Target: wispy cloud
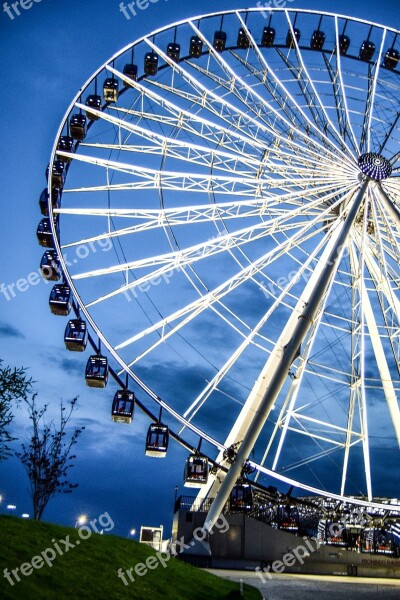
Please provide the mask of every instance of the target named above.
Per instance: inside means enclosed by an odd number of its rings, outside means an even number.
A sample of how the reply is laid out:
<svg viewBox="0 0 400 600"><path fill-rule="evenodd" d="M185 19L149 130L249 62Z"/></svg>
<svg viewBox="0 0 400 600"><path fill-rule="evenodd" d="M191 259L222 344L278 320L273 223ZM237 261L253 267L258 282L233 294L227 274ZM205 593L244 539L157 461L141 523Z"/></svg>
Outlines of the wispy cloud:
<svg viewBox="0 0 400 600"><path fill-rule="evenodd" d="M2 336L10 338L17 338L21 339L25 338L25 335L19 330L13 326L7 323L0 321L0 336Z"/></svg>

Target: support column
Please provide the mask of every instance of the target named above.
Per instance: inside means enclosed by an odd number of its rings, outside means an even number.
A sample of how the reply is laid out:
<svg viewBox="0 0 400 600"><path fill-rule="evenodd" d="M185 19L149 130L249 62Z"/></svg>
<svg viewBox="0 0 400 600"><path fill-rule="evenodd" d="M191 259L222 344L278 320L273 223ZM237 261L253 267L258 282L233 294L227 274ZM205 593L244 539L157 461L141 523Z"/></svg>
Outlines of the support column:
<svg viewBox="0 0 400 600"><path fill-rule="evenodd" d="M377 183L375 188L383 202L384 206L394 219L400 226L400 213L396 206L387 194L383 189L380 183Z"/></svg>

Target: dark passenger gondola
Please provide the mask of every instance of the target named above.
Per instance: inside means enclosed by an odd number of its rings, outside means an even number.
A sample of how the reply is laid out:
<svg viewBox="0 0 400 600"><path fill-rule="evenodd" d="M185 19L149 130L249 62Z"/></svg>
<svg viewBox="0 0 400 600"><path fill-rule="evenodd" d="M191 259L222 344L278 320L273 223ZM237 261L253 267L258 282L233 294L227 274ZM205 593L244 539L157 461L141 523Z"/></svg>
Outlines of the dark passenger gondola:
<svg viewBox="0 0 400 600"><path fill-rule="evenodd" d="M86 100L85 105L90 108L96 109L96 110L100 111L102 106L102 101L100 96L98 95L89 95ZM99 119L99 116L89 111L86 111L86 117L90 120L94 121Z"/></svg>
<svg viewBox="0 0 400 600"><path fill-rule="evenodd" d="M49 304L51 312L55 315L66 316L70 313L72 305L72 296L70 287L66 284L56 284L52 289L49 298Z"/></svg>
<svg viewBox="0 0 400 600"><path fill-rule="evenodd" d="M238 33L237 44L238 48L246 49L250 47L250 40L247 34L243 28L240 28Z"/></svg>
<svg viewBox="0 0 400 600"><path fill-rule="evenodd" d="M372 41L367 40L365 41L364 41L360 49L359 56L360 59L367 62L371 60L375 52L375 45Z"/></svg>
<svg viewBox="0 0 400 600"><path fill-rule="evenodd" d="M73 138L70 136L61 136L58 142L57 147L57 151L69 152L69 153L73 152L74 146L75 143ZM63 156L61 155L57 155L59 160L64 163L68 163L67 164L71 162L72 158Z"/></svg>
<svg viewBox="0 0 400 600"><path fill-rule="evenodd" d="M134 80L132 81L137 81L138 68L136 64L130 63L129 63L124 66L123 70L123 74L130 79Z"/></svg>
<svg viewBox="0 0 400 600"><path fill-rule="evenodd" d="M349 48L350 46L350 38L346 35L343 34L339 36L339 46L340 54L344 56L346 56Z"/></svg>
<svg viewBox="0 0 400 600"><path fill-rule="evenodd" d="M231 511L246 512L250 512L253 507L253 499L252 492L250 484L240 483L234 486L231 492L229 502L229 507Z"/></svg>
<svg viewBox="0 0 400 600"><path fill-rule="evenodd" d="M279 529L293 532L297 532L299 528L299 515L297 507L285 504L278 507L278 525Z"/></svg>
<svg viewBox="0 0 400 600"><path fill-rule="evenodd" d="M202 53L203 45L202 40L197 36L192 36L190 41L190 45L189 52L190 57L198 58L200 57Z"/></svg>
<svg viewBox="0 0 400 600"><path fill-rule="evenodd" d="M207 483L209 470L208 463L208 458L195 453L191 455L187 458L185 466L184 479L184 485L187 487L200 487Z"/></svg>
<svg viewBox="0 0 400 600"><path fill-rule="evenodd" d="M51 281L58 281L61 277L62 273L60 263L57 252L54 250L47 250L43 255L41 260L40 267L41 273L44 279Z"/></svg>
<svg viewBox="0 0 400 600"><path fill-rule="evenodd" d="M156 53L152 52L148 52L145 56L144 61L144 72L146 76L154 76L157 74L158 70L158 56Z"/></svg>
<svg viewBox="0 0 400 600"><path fill-rule="evenodd" d="M287 34L286 41L286 45L288 48L292 48L296 46L295 45L294 39L299 43L301 35L300 30L297 28L293 28L293 32L292 34L292 30L289 30ZM293 34L294 34L294 38L293 38Z"/></svg>
<svg viewBox="0 0 400 600"><path fill-rule="evenodd" d="M79 141L83 141L86 136L86 124L87 120L85 115L78 113L71 116L69 124L70 128L70 134L73 139Z"/></svg>
<svg viewBox="0 0 400 600"><path fill-rule="evenodd" d="M216 31L214 35L214 39L213 44L214 49L220 52L224 51L226 46L227 34L223 31Z"/></svg>
<svg viewBox="0 0 400 600"><path fill-rule="evenodd" d="M118 80L114 78L108 78L104 81L103 90L103 97L105 102L116 102L118 99L119 87Z"/></svg>
<svg viewBox="0 0 400 600"><path fill-rule="evenodd" d="M154 423L149 426L146 441L146 455L154 457L161 458L165 457L167 452L169 440L169 431L168 427L160 423Z"/></svg>
<svg viewBox="0 0 400 600"><path fill-rule="evenodd" d="M394 70L397 66L399 62L400 56L400 55L399 51L393 48L391 48L386 52L383 63L384 68L391 70Z"/></svg>
<svg viewBox="0 0 400 600"><path fill-rule="evenodd" d="M49 217L44 217L40 222L37 228L37 236L39 244L44 247L50 248L54 248L54 241L51 229L51 223ZM56 223L56 235L58 235L58 226Z"/></svg>
<svg viewBox="0 0 400 600"><path fill-rule="evenodd" d="M85 378L86 384L90 387L97 387L102 388L106 387L108 380L108 361L106 357L98 354L90 356L87 362L85 373Z"/></svg>
<svg viewBox="0 0 400 600"><path fill-rule="evenodd" d="M86 322L78 318L69 321L66 327L64 337L64 341L67 349L71 351L83 351L86 349L88 338L88 334Z"/></svg>
<svg viewBox="0 0 400 600"><path fill-rule="evenodd" d="M315 30L313 33L310 44L311 49L321 51L323 48L326 38L326 36L324 32L320 30Z"/></svg>
<svg viewBox="0 0 400 600"><path fill-rule="evenodd" d="M59 189L63 187L65 176L65 165L61 160L57 160L53 162L51 178L51 187ZM50 165L48 165L46 169L46 180L49 176Z"/></svg>
<svg viewBox="0 0 400 600"><path fill-rule="evenodd" d="M271 27L264 27L261 40L261 46L269 48L273 47L275 39L276 33L275 29Z"/></svg>
<svg viewBox="0 0 400 600"><path fill-rule="evenodd" d="M124 389L125 390L118 390L115 395L112 406L112 420L116 422L125 423L131 424L134 412L134 408L135 398L134 393L128 390Z"/></svg>
<svg viewBox="0 0 400 600"><path fill-rule="evenodd" d="M39 200L39 204L40 210L42 215L48 216L48 208L50 197L49 193L48 188L44 188L40 196ZM59 208L58 198L59 200L59 192L57 188L52 188L52 208Z"/></svg>
<svg viewBox="0 0 400 600"><path fill-rule="evenodd" d="M170 58L176 62L179 62L180 54L180 45L176 43L169 43L167 47L167 54Z"/></svg>

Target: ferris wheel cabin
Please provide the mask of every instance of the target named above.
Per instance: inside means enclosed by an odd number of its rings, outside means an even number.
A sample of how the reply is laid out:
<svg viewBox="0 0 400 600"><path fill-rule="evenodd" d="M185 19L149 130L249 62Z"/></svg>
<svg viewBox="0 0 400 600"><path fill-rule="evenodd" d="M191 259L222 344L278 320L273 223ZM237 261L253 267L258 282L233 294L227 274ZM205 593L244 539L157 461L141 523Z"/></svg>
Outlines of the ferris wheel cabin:
<svg viewBox="0 0 400 600"><path fill-rule="evenodd" d="M361 536L361 552L365 552L377 554L382 554L390 556L395 556L399 547L395 542L395 533L385 526L380 527L372 527L364 529Z"/></svg>
<svg viewBox="0 0 400 600"><path fill-rule="evenodd" d="M149 456L159 458L164 458L167 452L169 440L169 431L168 427L159 423L152 423L149 427L147 434L146 441L146 455Z"/></svg>
<svg viewBox="0 0 400 600"><path fill-rule="evenodd" d="M40 265L40 270L42 275L45 280L52 281L58 281L61 277L62 273L59 258L56 250L48 250L43 254Z"/></svg>
<svg viewBox="0 0 400 600"><path fill-rule="evenodd" d="M57 160L53 162L51 180L51 187L61 189L63 186L65 178L65 164L61 160ZM46 169L46 179L48 179L50 166L49 164Z"/></svg>
<svg viewBox="0 0 400 600"><path fill-rule="evenodd" d="M61 136L58 142L57 147L57 151L72 152L73 152L74 148L75 141L74 140L71 136ZM66 163L70 163L72 159L70 157L60 156L58 158L61 162Z"/></svg>
<svg viewBox="0 0 400 600"><path fill-rule="evenodd" d="M48 216L48 207L50 199L50 195L47 186L41 193L39 199L39 204L40 210L42 215ZM59 202L59 190L56 188L52 188L52 208L59 208L60 203Z"/></svg>
<svg viewBox="0 0 400 600"><path fill-rule="evenodd" d="M320 30L315 30L313 33L310 44L311 49L321 51L323 48L326 38L326 36L324 32Z"/></svg>
<svg viewBox="0 0 400 600"><path fill-rule="evenodd" d="M57 315L64 316L68 316L71 310L72 304L72 296L70 287L66 284L55 284L50 293L49 300L49 304L52 314Z"/></svg>
<svg viewBox="0 0 400 600"><path fill-rule="evenodd" d="M383 63L384 68L391 70L394 70L397 66L399 62L400 58L400 52L393 48L391 48L386 52Z"/></svg>
<svg viewBox="0 0 400 600"><path fill-rule="evenodd" d="M223 52L225 50L226 44L227 36L226 32L222 31L216 31L214 35L214 39L213 44L214 49L219 52Z"/></svg>
<svg viewBox="0 0 400 600"><path fill-rule="evenodd" d="M203 48L203 43L201 39L197 36L192 36L190 42L189 53L190 57L194 58L198 58L201 56Z"/></svg>
<svg viewBox="0 0 400 600"><path fill-rule="evenodd" d="M252 490L250 484L240 483L234 486L231 492L229 500L229 507L230 511L237 512L250 512L253 507L253 497Z"/></svg>
<svg viewBox="0 0 400 600"><path fill-rule="evenodd" d="M104 388L107 384L108 380L108 360L106 356L100 355L93 355L88 358L85 373L85 377L86 385L90 387Z"/></svg>
<svg viewBox="0 0 400 600"><path fill-rule="evenodd" d="M288 31L286 39L286 46L289 48L293 48L295 47L295 43L294 38L298 44L299 43L301 35L301 31L297 28L293 28L293 34L291 30Z"/></svg>
<svg viewBox="0 0 400 600"><path fill-rule="evenodd" d="M87 120L85 115L78 113L73 115L72 115L69 122L70 134L73 139L79 141L83 141L86 136L86 122Z"/></svg>
<svg viewBox="0 0 400 600"><path fill-rule="evenodd" d="M238 47L244 49L248 49L250 46L250 40L247 34L243 28L240 28L238 33L237 44Z"/></svg>
<svg viewBox="0 0 400 600"><path fill-rule="evenodd" d="M137 81L138 68L137 65L136 65L132 63L128 63L127 65L126 63L123 69L123 74L128 78L134 80L132 81Z"/></svg>
<svg viewBox="0 0 400 600"><path fill-rule="evenodd" d="M74 319L69 321L66 327L64 336L64 340L66 348L71 351L83 351L86 349L88 338L88 332L86 322L80 319Z"/></svg>
<svg viewBox="0 0 400 600"><path fill-rule="evenodd" d="M113 400L112 409L112 420L116 422L130 424L133 418L135 398L134 393L128 390L118 390L115 395Z"/></svg>
<svg viewBox="0 0 400 600"><path fill-rule="evenodd" d="M206 484L208 480L209 467L208 464L208 458L195 453L189 456L186 461L185 465L184 478L184 487L200 487Z"/></svg>
<svg viewBox="0 0 400 600"><path fill-rule="evenodd" d="M102 106L102 101L100 96L95 94L95 95L92 94L87 97L85 104L88 107L100 111ZM99 115L89 112L91 111L86 111L86 116L89 120L94 121L99 119Z"/></svg>
<svg viewBox="0 0 400 600"><path fill-rule="evenodd" d="M298 531L299 527L299 515L297 507L287 504L283 504L278 506L278 528L287 531L294 533Z"/></svg>
<svg viewBox="0 0 400 600"><path fill-rule="evenodd" d="M366 62L369 62L372 58L375 52L375 45L372 41L367 40L365 41L364 41L360 49L359 56L360 59Z"/></svg>
<svg viewBox="0 0 400 600"><path fill-rule="evenodd" d="M118 89L118 80L114 78L108 78L104 81L103 90L103 98L105 102L116 102L118 99L119 90Z"/></svg>
<svg viewBox="0 0 400 600"><path fill-rule="evenodd" d="M170 58L176 62L179 62L180 52L180 45L176 43L173 42L167 45L167 54Z"/></svg>
<svg viewBox="0 0 400 600"><path fill-rule="evenodd" d="M148 52L145 56L144 61L144 74L147 76L154 76L157 74L158 70L158 56L156 53L152 52Z"/></svg>
<svg viewBox="0 0 400 600"><path fill-rule="evenodd" d="M350 46L350 38L346 35L343 34L339 36L339 49L340 53L342 56L346 56L349 48Z"/></svg>
<svg viewBox="0 0 400 600"><path fill-rule="evenodd" d="M45 216L40 222L37 228L37 238L39 243L42 247L53 248L54 246L54 241L51 226L50 218ZM56 221L56 234L58 237L58 224Z"/></svg>
<svg viewBox="0 0 400 600"><path fill-rule="evenodd" d="M271 27L264 27L261 40L261 46L269 48L273 47L275 39L276 33L275 29Z"/></svg>

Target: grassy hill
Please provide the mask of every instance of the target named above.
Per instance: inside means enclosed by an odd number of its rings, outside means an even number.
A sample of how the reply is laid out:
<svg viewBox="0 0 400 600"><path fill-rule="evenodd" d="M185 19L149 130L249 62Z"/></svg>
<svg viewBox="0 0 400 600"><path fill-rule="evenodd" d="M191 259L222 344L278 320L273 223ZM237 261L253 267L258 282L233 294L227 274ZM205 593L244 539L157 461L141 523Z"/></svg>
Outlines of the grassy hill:
<svg viewBox="0 0 400 600"><path fill-rule="evenodd" d="M57 599L119 600L137 598L141 600L213 600L241 598L248 600L260 600L260 594L253 588L245 586L243 596L239 596L239 585L223 580L171 557L162 567L154 551L136 542L110 535L91 534L87 540L79 539L77 530L46 523L40 523L3 515L0 518L0 599L38 600ZM126 586L118 575L118 569L122 568L124 572L132 567L133 583L125 573ZM150 568L143 567L135 573L135 566L146 561ZM4 569L8 569L13 586L4 575ZM11 572L17 568L16 575ZM73 549L68 543L74 544Z"/></svg>

